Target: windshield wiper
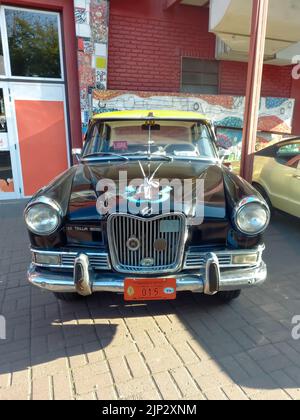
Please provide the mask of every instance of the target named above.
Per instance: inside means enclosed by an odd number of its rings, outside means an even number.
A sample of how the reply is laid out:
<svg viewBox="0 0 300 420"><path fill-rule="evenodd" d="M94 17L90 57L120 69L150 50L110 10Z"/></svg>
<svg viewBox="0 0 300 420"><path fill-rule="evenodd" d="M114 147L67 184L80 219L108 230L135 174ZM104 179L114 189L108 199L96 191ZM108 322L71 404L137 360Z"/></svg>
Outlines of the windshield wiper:
<svg viewBox="0 0 300 420"><path fill-rule="evenodd" d="M83 159L88 158L99 157L103 157L108 156L115 157L126 160L127 162L129 159L129 158L123 155L113 153L103 152L97 152L93 153L83 156Z"/></svg>
<svg viewBox="0 0 300 420"><path fill-rule="evenodd" d="M144 157L149 159L153 158L162 159L171 162L174 160L173 157L168 156L164 155L161 155L153 153L149 154L150 153L137 152L135 153L126 154L126 156L134 156Z"/></svg>

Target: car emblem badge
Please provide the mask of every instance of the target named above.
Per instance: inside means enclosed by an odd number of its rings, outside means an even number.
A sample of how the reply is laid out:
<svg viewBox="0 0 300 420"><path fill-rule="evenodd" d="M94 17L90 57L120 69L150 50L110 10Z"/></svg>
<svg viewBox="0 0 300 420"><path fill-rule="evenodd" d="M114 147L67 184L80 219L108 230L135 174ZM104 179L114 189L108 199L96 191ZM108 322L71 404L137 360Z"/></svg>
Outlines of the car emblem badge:
<svg viewBox="0 0 300 420"><path fill-rule="evenodd" d="M164 239L156 239L154 243L154 247L156 251L161 252L165 251L167 247L167 241Z"/></svg>
<svg viewBox="0 0 300 420"><path fill-rule="evenodd" d="M129 238L126 244L127 248L131 251L133 252L137 251L140 247L140 243L139 239L135 237L130 237L132 238Z"/></svg>
<svg viewBox="0 0 300 420"><path fill-rule="evenodd" d="M140 265L143 267L153 267L155 262L153 258L146 258L142 260L141 259Z"/></svg>

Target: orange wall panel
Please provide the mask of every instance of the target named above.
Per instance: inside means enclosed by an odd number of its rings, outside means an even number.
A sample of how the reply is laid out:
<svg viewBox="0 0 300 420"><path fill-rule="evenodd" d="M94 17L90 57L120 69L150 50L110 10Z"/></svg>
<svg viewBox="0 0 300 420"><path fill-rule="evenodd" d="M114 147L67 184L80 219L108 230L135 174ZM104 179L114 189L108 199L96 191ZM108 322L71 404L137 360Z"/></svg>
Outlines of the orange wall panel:
<svg viewBox="0 0 300 420"><path fill-rule="evenodd" d="M15 103L17 124L20 150L22 171L25 196L31 196L42 187L50 182L55 177L62 172L67 169L68 165L64 103L55 101L16 100Z"/></svg>

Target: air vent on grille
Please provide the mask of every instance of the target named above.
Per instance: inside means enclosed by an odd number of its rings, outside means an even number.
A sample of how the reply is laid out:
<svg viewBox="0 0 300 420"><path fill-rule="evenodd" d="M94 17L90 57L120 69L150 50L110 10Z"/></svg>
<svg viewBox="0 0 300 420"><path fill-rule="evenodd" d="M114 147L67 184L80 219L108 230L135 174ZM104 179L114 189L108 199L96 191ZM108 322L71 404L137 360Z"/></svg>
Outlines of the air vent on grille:
<svg viewBox="0 0 300 420"><path fill-rule="evenodd" d="M100 270L110 269L110 267L107 254L100 254L102 255L95 254L91 254L87 253L90 263L93 269ZM67 253L61 255L62 266L66 268L73 268L77 254L73 253Z"/></svg>
<svg viewBox="0 0 300 420"><path fill-rule="evenodd" d="M203 253L187 253L185 264L185 268L187 269L200 268L204 266L206 258L206 255ZM229 253L228 255L222 254L218 254L218 252L216 252L219 261L220 267L223 267L230 266L232 262L232 257Z"/></svg>

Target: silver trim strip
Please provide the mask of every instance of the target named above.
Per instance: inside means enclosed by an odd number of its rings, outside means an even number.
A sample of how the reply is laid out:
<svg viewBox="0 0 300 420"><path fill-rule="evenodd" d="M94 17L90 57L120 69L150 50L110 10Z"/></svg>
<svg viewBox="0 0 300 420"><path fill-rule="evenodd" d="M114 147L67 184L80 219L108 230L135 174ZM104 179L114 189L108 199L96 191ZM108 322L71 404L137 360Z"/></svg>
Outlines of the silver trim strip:
<svg viewBox="0 0 300 420"><path fill-rule="evenodd" d="M81 253L86 254L89 258L92 267L101 270L106 270L110 271L112 268L108 253L98 253L85 251L71 252L67 252L47 251L31 249L33 256L33 264L37 266L37 267L52 268L73 269L76 257ZM266 246L262 245L255 249L245 250L226 250L213 253L218 257L220 269L240 268L255 267L260 265L262 261L262 255ZM184 257L183 268L185 270L197 270L203 268L205 265L207 252L187 252ZM35 261L34 254L41 254L50 255L68 258L74 261L72 264L64 264L63 262L59 265L40 264ZM258 259L256 264L244 264L242 265L232 264L232 257L238 255L244 255L253 254L258 253ZM99 259L103 259L103 267L93 261L93 258ZM188 263L189 259L198 262L192 263ZM145 274L139 271L134 274ZM231 262L226 263L226 259ZM152 272L151 274L156 274Z"/></svg>

